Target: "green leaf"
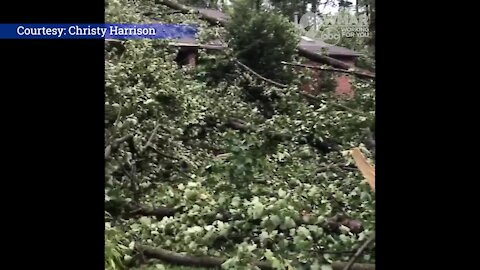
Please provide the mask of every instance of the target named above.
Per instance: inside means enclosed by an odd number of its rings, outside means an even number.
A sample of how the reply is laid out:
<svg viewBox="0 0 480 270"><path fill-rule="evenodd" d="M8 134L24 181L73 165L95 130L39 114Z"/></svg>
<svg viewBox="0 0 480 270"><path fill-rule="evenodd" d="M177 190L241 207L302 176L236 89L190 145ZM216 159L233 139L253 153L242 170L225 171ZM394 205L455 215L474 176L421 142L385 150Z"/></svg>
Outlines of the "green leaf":
<svg viewBox="0 0 480 270"><path fill-rule="evenodd" d="M298 234L310 240L312 239L312 237L310 231L306 228L303 226L301 226L297 228L297 234Z"/></svg>
<svg viewBox="0 0 480 270"><path fill-rule="evenodd" d="M151 218L143 216L144 217L139 218L139 222L144 225L149 226L151 225Z"/></svg>
<svg viewBox="0 0 480 270"><path fill-rule="evenodd" d="M296 225L295 221L291 218L287 216L287 218L286 216L282 225L284 229L287 229L294 228Z"/></svg>
<svg viewBox="0 0 480 270"><path fill-rule="evenodd" d="M282 221L280 217L276 215L270 215L270 219L274 225L276 227L280 225L281 223L282 225Z"/></svg>
<svg viewBox="0 0 480 270"><path fill-rule="evenodd" d="M234 207L238 207L240 204L240 198L236 196L232 198L231 206L232 205Z"/></svg>
<svg viewBox="0 0 480 270"><path fill-rule="evenodd" d="M249 214L254 218L252 219L257 219L261 218L265 208L265 206L259 201L258 197L255 197L252 201L250 208L248 210Z"/></svg>
<svg viewBox="0 0 480 270"><path fill-rule="evenodd" d="M268 262L269 261L274 269L283 269L283 265L280 260L275 257L271 250L267 249L266 250L264 254L264 255Z"/></svg>

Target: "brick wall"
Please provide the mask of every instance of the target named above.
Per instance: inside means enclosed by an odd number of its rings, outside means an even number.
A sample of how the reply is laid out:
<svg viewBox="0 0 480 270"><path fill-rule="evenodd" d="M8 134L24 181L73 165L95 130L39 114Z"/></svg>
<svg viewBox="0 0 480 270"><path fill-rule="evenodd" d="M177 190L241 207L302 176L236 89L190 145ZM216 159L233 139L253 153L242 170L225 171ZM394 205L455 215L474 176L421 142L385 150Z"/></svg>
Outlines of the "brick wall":
<svg viewBox="0 0 480 270"><path fill-rule="evenodd" d="M311 79L307 82L303 84L302 89L305 92L309 94L313 94L314 95L318 93L318 89L321 87L319 78L320 76L320 71L318 70L310 69L299 67L297 68L302 72L308 72L309 75ZM302 64L311 65L317 65L317 63L305 58L306 59L302 59Z"/></svg>
<svg viewBox="0 0 480 270"><path fill-rule="evenodd" d="M346 74L337 73L337 77L336 82L337 80L337 84L336 91L335 89L336 94L348 97L352 97L354 94L350 80L350 75ZM349 64L353 66L355 65L355 58L353 57L334 57L337 59Z"/></svg>
<svg viewBox="0 0 480 270"><path fill-rule="evenodd" d="M353 91L352 86L350 82L350 75L338 73L334 73L336 76L336 80L337 86L334 92L339 95L349 97L353 96ZM308 69L311 76L311 80L302 86L302 90L310 94L318 94L322 83L320 77L322 71L318 70ZM354 65L355 58L351 57L333 57L342 61ZM301 63L309 65L319 66L320 64L309 59L304 59ZM305 70L307 68L299 68Z"/></svg>

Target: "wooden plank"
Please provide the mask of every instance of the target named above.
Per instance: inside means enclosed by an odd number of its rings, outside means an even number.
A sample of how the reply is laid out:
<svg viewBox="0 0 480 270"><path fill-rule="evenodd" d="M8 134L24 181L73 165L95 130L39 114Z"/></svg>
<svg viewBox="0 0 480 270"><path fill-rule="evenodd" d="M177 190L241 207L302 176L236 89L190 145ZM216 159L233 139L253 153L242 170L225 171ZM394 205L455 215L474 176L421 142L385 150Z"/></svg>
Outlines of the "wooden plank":
<svg viewBox="0 0 480 270"><path fill-rule="evenodd" d="M366 158L360 150L359 148L355 148L351 150L351 153L355 161L356 165L362 174L369 184L373 191L375 191L375 168L368 162Z"/></svg>

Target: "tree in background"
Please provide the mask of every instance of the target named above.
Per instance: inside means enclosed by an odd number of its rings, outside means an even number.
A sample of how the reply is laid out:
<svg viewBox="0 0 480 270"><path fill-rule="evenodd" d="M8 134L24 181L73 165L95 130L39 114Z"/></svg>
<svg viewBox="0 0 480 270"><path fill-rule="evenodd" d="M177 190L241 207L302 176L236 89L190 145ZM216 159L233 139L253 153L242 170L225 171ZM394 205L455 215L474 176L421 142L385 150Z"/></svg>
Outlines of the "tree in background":
<svg viewBox="0 0 480 270"><path fill-rule="evenodd" d="M234 1L230 24L227 27L229 41L231 46L236 53L236 57L243 63L252 68L265 77L283 82L287 82L290 77L290 69L286 68L279 63L282 61L291 61L296 53L296 49L299 39L294 26L289 20L282 16L276 14L272 11L263 9L258 6L258 1L246 0ZM252 12L253 8L257 12Z"/></svg>

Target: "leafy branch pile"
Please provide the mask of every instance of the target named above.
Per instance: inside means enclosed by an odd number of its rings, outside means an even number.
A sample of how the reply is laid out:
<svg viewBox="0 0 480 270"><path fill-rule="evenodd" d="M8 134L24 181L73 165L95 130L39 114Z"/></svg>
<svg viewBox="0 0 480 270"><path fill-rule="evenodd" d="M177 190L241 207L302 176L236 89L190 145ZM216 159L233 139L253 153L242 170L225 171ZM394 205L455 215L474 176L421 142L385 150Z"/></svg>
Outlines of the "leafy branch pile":
<svg viewBox="0 0 480 270"><path fill-rule="evenodd" d="M145 255L144 247L156 248L189 255L225 258L221 265L226 269L251 269L255 261L265 263L276 269L327 269L332 261L347 261L356 247L373 232L375 196L354 166L348 150L359 145L368 157L374 158L363 145L364 132L374 121L374 84L363 81L355 82L356 96L353 100L342 100L326 94L310 100L301 94L295 78L286 89L272 86L235 65L213 84L208 79L212 68L182 69L174 62L176 50L160 40L128 40L123 45L123 51L107 45L105 60L105 146L106 169L105 183L106 269L134 268L144 264L155 269L168 269L168 265ZM151 1L108 0L106 21L113 22L151 23L157 17L166 23L196 23L203 26L201 36L215 36L219 29L208 27L192 14L171 14L172 10ZM375 253L371 248L358 262L375 262ZM228 59L223 55L213 56L202 53L202 57ZM206 61L213 67L219 63Z"/></svg>

